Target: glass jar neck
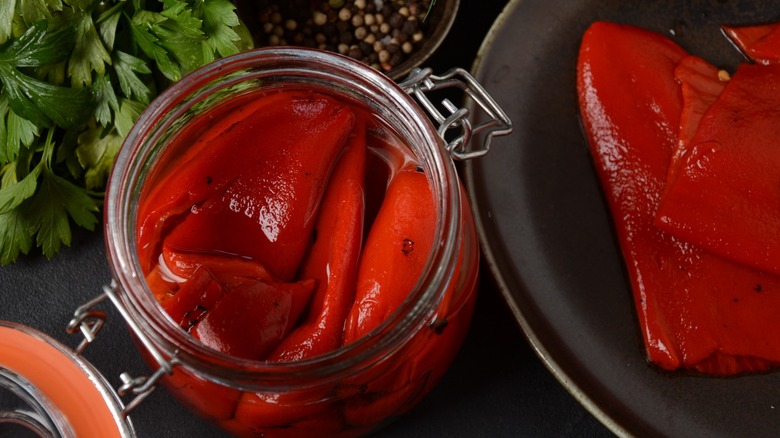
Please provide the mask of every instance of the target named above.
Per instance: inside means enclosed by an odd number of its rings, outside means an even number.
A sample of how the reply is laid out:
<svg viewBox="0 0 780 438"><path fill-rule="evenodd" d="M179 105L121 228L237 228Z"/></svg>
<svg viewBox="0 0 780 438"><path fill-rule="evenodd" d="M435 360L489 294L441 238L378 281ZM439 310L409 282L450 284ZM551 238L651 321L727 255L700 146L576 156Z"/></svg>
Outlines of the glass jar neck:
<svg viewBox="0 0 780 438"><path fill-rule="evenodd" d="M19 428L23 428L40 436L74 437L75 435L63 414L29 381L11 370L0 366L0 429L3 424Z"/></svg>
<svg viewBox="0 0 780 438"><path fill-rule="evenodd" d="M220 60L184 78L162 93L135 124L118 156L108 186L105 211L107 249L114 277L119 287L121 297L131 316L164 354L220 380L249 388L278 387L284 384L305 386L338 380L375 364L399 348L429 320L455 270L460 222L460 195L454 163L442 146L443 142L427 117L407 94L387 77L364 65L342 56L316 50L315 49L258 49ZM367 108L385 122L413 151L428 177L434 198L437 222L434 248L428 259L424 275L397 311L370 335L347 346L310 360L277 364L237 359L206 348L172 323L158 304L146 285L139 263L135 238L139 200L144 182L155 160L162 152L170 135L187 114L204 111L221 100L247 91L278 87L305 87L319 89Z"/></svg>
<svg viewBox="0 0 780 438"><path fill-rule="evenodd" d="M122 413L122 404L105 380L91 365L67 348L40 332L18 324L0 321L0 349L5 353L0 360L0 389L4 389L30 408L21 407L8 409L0 405L0 422L8 421L37 432L41 430L53 436L73 437L99 435L107 437L124 437L135 436L132 424ZM90 409L82 409L89 404Z"/></svg>

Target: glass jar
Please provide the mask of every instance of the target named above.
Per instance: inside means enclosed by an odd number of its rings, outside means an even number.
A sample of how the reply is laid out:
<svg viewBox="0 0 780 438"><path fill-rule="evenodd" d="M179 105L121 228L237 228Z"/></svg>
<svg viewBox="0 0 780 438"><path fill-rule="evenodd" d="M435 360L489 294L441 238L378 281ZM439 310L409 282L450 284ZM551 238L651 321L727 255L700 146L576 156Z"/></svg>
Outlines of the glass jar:
<svg viewBox="0 0 780 438"><path fill-rule="evenodd" d="M77 353L47 335L32 328L8 321L0 321L0 351L4 352L0 360L0 428L3 436L79 437L92 436L127 438L135 436L133 424L125 414L123 403L99 372Z"/></svg>
<svg viewBox="0 0 780 438"><path fill-rule="evenodd" d="M459 68L441 81L432 81L429 71L415 71L407 84L402 86L364 65L340 55L301 48L261 48L219 60L183 78L160 95L140 117L129 134L117 158L109 183L105 205L105 237L114 283L104 291L122 313L138 342L139 350L155 373L149 378L125 379L125 391L145 395L159 380L184 406L237 436L355 436L367 434L413 407L437 384L458 351L467 330L475 303L480 250L471 211L451 156L482 154L466 149L474 128L467 123L468 111L446 104L451 114L445 117L427 100L422 104L441 125L438 130L410 94L420 95L441 83L450 87L456 75L468 76L465 87L458 80L456 87L472 91L471 78ZM435 243L416 285L395 311L366 336L327 353L299 361L273 362L236 358L205 346L170 319L149 288L138 254L139 205L148 185L177 136L234 102L248 102L254 93L285 89L314 90L366 111L375 119L371 135L399 138L409 149L429 181L435 213ZM480 87L472 96L481 108L499 117L485 126L488 135L509 133L512 125ZM454 128L464 132L450 143L443 139L445 133Z"/></svg>

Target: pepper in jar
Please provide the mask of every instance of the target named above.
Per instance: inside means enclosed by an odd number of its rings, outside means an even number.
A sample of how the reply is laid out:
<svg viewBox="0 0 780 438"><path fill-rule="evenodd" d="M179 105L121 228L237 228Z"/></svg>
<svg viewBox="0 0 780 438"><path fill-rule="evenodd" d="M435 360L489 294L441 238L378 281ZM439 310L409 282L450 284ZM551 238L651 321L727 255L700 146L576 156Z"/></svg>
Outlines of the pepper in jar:
<svg viewBox="0 0 780 438"><path fill-rule="evenodd" d="M230 356L282 366L323 356L371 337L417 287L429 263L437 225L436 200L423 165L389 128L362 106L316 91L290 88L257 91L220 106L186 126L165 151L140 201L137 235L139 253L150 289L173 322L207 347ZM190 407L236 435L299 436L309 434L351 434L368 432L382 421L407 410L433 387L451 362L465 334L473 309L473 292L477 283L476 235L467 227L458 238L462 244L457 267L431 324L408 342L397 359L385 361L352 377L320 387L280 392L258 392L229 388L180 369L163 382ZM460 212L472 221L467 203Z"/></svg>

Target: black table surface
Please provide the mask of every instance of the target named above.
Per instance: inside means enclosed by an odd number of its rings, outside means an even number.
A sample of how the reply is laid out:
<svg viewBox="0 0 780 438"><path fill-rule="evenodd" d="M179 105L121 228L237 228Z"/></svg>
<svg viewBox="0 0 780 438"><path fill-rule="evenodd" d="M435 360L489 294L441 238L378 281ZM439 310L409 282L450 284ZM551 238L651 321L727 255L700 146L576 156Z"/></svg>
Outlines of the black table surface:
<svg viewBox="0 0 780 438"><path fill-rule="evenodd" d="M475 316L467 339L454 363L439 385L418 407L374 435L380 437L527 437L605 437L613 435L566 391L532 350L494 283L486 267L483 272ZM66 334L65 327L77 306L100 293L101 286L111 281L101 232L76 231L71 245L50 261L39 254L28 255L11 265L0 268L0 319L18 322L43 331L69 346L76 347L79 336ZM484 37L506 4L506 0L461 0L458 16L448 37L427 64L438 74L456 66L470 69ZM182 407L164 390L157 390L130 415L140 437L217 437L225 435ZM120 383L119 374L125 371L135 375L147 374L147 370L117 313L107 306L109 321L84 354L116 388ZM0 426L0 437L7 436Z"/></svg>

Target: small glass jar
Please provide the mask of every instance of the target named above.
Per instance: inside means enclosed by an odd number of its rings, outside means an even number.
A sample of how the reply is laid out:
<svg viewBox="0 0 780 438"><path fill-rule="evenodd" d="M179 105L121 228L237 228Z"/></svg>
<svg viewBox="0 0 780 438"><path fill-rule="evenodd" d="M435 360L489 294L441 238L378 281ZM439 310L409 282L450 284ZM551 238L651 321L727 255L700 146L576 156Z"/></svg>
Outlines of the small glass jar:
<svg viewBox="0 0 780 438"><path fill-rule="evenodd" d="M159 380L183 405L229 432L239 436L357 436L367 434L413 407L436 385L455 356L468 329L475 302L479 260L479 247L471 211L451 157L463 151L473 128L467 122L468 110L450 108L450 116L443 116L427 101L423 104L443 126L437 128L410 95L437 88L427 71L415 71L419 77L402 86L364 65L340 55L301 48L266 48L249 51L209 64L168 88L139 118L119 154L110 180L105 203L105 237L114 283L105 292L117 306L137 338L140 351L155 372L150 379L124 377L128 392L143 394ZM216 108L263 89L311 89L368 111L380 122L372 130L378 135L385 131L406 144L426 174L434 198L436 221L434 244L423 275L397 310L367 336L329 353L301 361L271 362L241 359L210 349L172 322L150 291L139 261L136 235L140 199L159 161L178 134ZM511 131L511 124L490 98L484 105L484 90L473 93L480 107L499 117L486 129L500 135ZM444 133L454 127L466 132L450 144L443 139ZM452 76L465 73L460 70L444 78L445 86L451 86Z"/></svg>

